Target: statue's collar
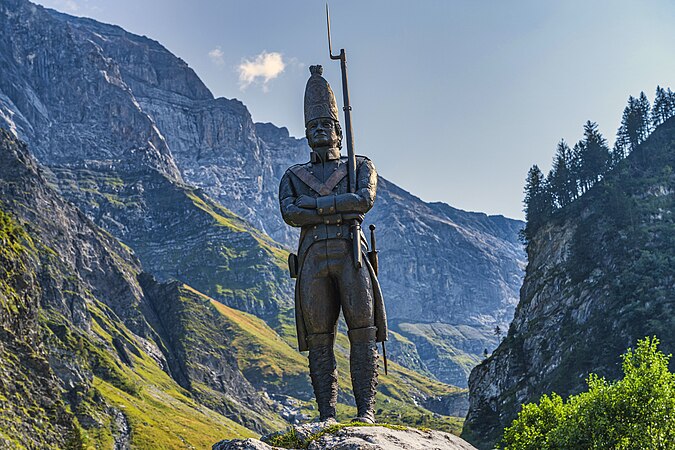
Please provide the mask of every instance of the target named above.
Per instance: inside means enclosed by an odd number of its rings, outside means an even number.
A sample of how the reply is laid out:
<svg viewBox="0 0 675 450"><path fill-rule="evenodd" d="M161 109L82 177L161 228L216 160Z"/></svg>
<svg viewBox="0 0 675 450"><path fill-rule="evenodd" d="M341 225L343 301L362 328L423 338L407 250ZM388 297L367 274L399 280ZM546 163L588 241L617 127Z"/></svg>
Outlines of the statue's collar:
<svg viewBox="0 0 675 450"><path fill-rule="evenodd" d="M325 151L325 157L322 157L321 153L315 151L311 151L310 158L311 163L315 164L335 160L339 160L341 155L340 154L340 148L330 148Z"/></svg>

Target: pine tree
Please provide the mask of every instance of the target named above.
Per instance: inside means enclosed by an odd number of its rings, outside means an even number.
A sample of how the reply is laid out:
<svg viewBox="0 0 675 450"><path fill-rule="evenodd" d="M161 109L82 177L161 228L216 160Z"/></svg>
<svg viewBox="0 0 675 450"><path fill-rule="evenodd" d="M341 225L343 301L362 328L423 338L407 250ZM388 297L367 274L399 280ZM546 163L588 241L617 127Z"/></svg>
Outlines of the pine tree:
<svg viewBox="0 0 675 450"><path fill-rule="evenodd" d="M527 224L524 232L525 238L529 240L540 226L548 219L553 210L553 200L549 186L545 179L543 174L536 164L528 172L525 189L525 211Z"/></svg>
<svg viewBox="0 0 675 450"><path fill-rule="evenodd" d="M625 156L625 152L623 147L619 145L618 140L615 143L614 147L610 153L609 168L614 168Z"/></svg>
<svg viewBox="0 0 675 450"><path fill-rule="evenodd" d="M552 168L548 178L551 190L556 202L559 207L563 207L570 203L577 195L577 190L576 181L573 176L572 169L572 151L567 144L562 138L556 149L556 153L553 162Z"/></svg>
<svg viewBox="0 0 675 450"><path fill-rule="evenodd" d="M595 182L594 174L589 163L589 151L586 140L582 139L575 144L573 151L574 165L573 165L575 177L581 193L582 194L589 190Z"/></svg>
<svg viewBox="0 0 675 450"><path fill-rule="evenodd" d="M641 141L645 141L653 129L650 121L651 111L651 106L649 101L644 91L641 91L638 101L638 105L641 128Z"/></svg>
<svg viewBox="0 0 675 450"><path fill-rule="evenodd" d="M584 133L583 148L584 148L582 164L584 167L583 172L586 176L590 187L598 181L607 170L609 164L610 152L605 139L599 131L597 123L589 121L588 120L584 126Z"/></svg>
<svg viewBox="0 0 675 450"><path fill-rule="evenodd" d="M584 181L584 175L582 172L582 164L584 148L583 147L583 141L578 141L572 149L572 152L570 168L572 179L574 183L574 198L576 198L585 192L586 188L586 184Z"/></svg>
<svg viewBox="0 0 675 450"><path fill-rule="evenodd" d="M659 86L657 86L654 103L651 115L651 121L654 128L664 122L675 114L675 93L673 93L669 87L667 91Z"/></svg>
<svg viewBox="0 0 675 450"><path fill-rule="evenodd" d="M648 137L651 130L650 119L650 107L649 102L643 91L638 98L630 96L628 100L628 104L624 110L622 117L621 125L617 132L617 149L625 155L633 150Z"/></svg>

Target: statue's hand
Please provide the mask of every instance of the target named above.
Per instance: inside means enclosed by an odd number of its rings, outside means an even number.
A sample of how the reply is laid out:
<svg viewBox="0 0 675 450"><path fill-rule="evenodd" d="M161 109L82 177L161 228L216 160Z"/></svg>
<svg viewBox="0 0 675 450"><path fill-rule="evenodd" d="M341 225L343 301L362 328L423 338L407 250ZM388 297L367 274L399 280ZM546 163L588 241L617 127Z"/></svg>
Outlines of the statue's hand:
<svg viewBox="0 0 675 450"><path fill-rule="evenodd" d="M317 202L315 198L305 195L301 195L296 199L295 203L298 207L306 209L316 209L317 207Z"/></svg>

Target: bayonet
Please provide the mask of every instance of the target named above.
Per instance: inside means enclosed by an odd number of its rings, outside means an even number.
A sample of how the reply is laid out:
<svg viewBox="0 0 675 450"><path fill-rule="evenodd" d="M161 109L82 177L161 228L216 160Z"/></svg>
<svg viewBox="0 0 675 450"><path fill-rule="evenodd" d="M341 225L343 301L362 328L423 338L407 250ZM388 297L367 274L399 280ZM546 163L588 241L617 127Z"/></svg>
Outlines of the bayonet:
<svg viewBox="0 0 675 450"><path fill-rule="evenodd" d="M334 55L332 51L332 42L330 28L330 16L328 3L326 3L326 9L329 55L332 60L340 60L342 80L343 102L343 108L345 120L345 129L348 158L348 187L350 193L356 193L356 157L354 151L353 133L351 119L351 106L349 96L347 72L346 59L346 53L344 49L340 49L339 54ZM361 229L360 222L356 219L354 219L351 226L352 231L353 251L354 266L357 270L362 267L361 246ZM368 254L375 262L373 269L377 275L378 266L377 261L377 251L375 248L374 225L371 225L371 233L372 255ZM388 367L386 354L385 343L382 341L382 346L385 374L388 374Z"/></svg>

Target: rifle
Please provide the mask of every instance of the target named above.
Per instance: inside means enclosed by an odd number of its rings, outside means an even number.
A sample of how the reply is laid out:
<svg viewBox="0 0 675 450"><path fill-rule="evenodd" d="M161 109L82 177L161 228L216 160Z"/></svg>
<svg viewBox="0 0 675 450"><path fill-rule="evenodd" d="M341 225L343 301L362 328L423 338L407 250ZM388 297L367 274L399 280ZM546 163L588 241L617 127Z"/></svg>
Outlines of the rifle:
<svg viewBox="0 0 675 450"><path fill-rule="evenodd" d="M351 118L351 107L350 103L347 77L346 56L345 49L340 49L339 55L333 55L330 28L330 20L328 3L326 5L327 29L328 33L329 55L332 60L340 60L341 65L342 85L345 121L345 128L348 158L348 189L350 193L356 193L356 156L355 158ZM353 255L354 265L357 270L362 267L361 244L361 226L358 219L354 219L351 223L353 247ZM374 269L376 276L378 271L377 252L375 248L375 236L374 234L375 226L371 224L371 244L372 248L368 256ZM388 374L388 367L386 354L385 343L382 342L385 375Z"/></svg>
<svg viewBox="0 0 675 450"><path fill-rule="evenodd" d="M326 6L329 52L331 60L340 60L341 66L343 101L344 104L343 108L345 119L345 128L348 157L348 189L349 193L356 193L356 157L354 152L354 148L351 118L351 107L350 103L347 77L346 56L345 50L341 49L339 55L333 55L330 30L330 21L328 3ZM354 266L358 270L362 267L361 244L361 227L358 219L353 219L351 224L353 247L353 254Z"/></svg>

